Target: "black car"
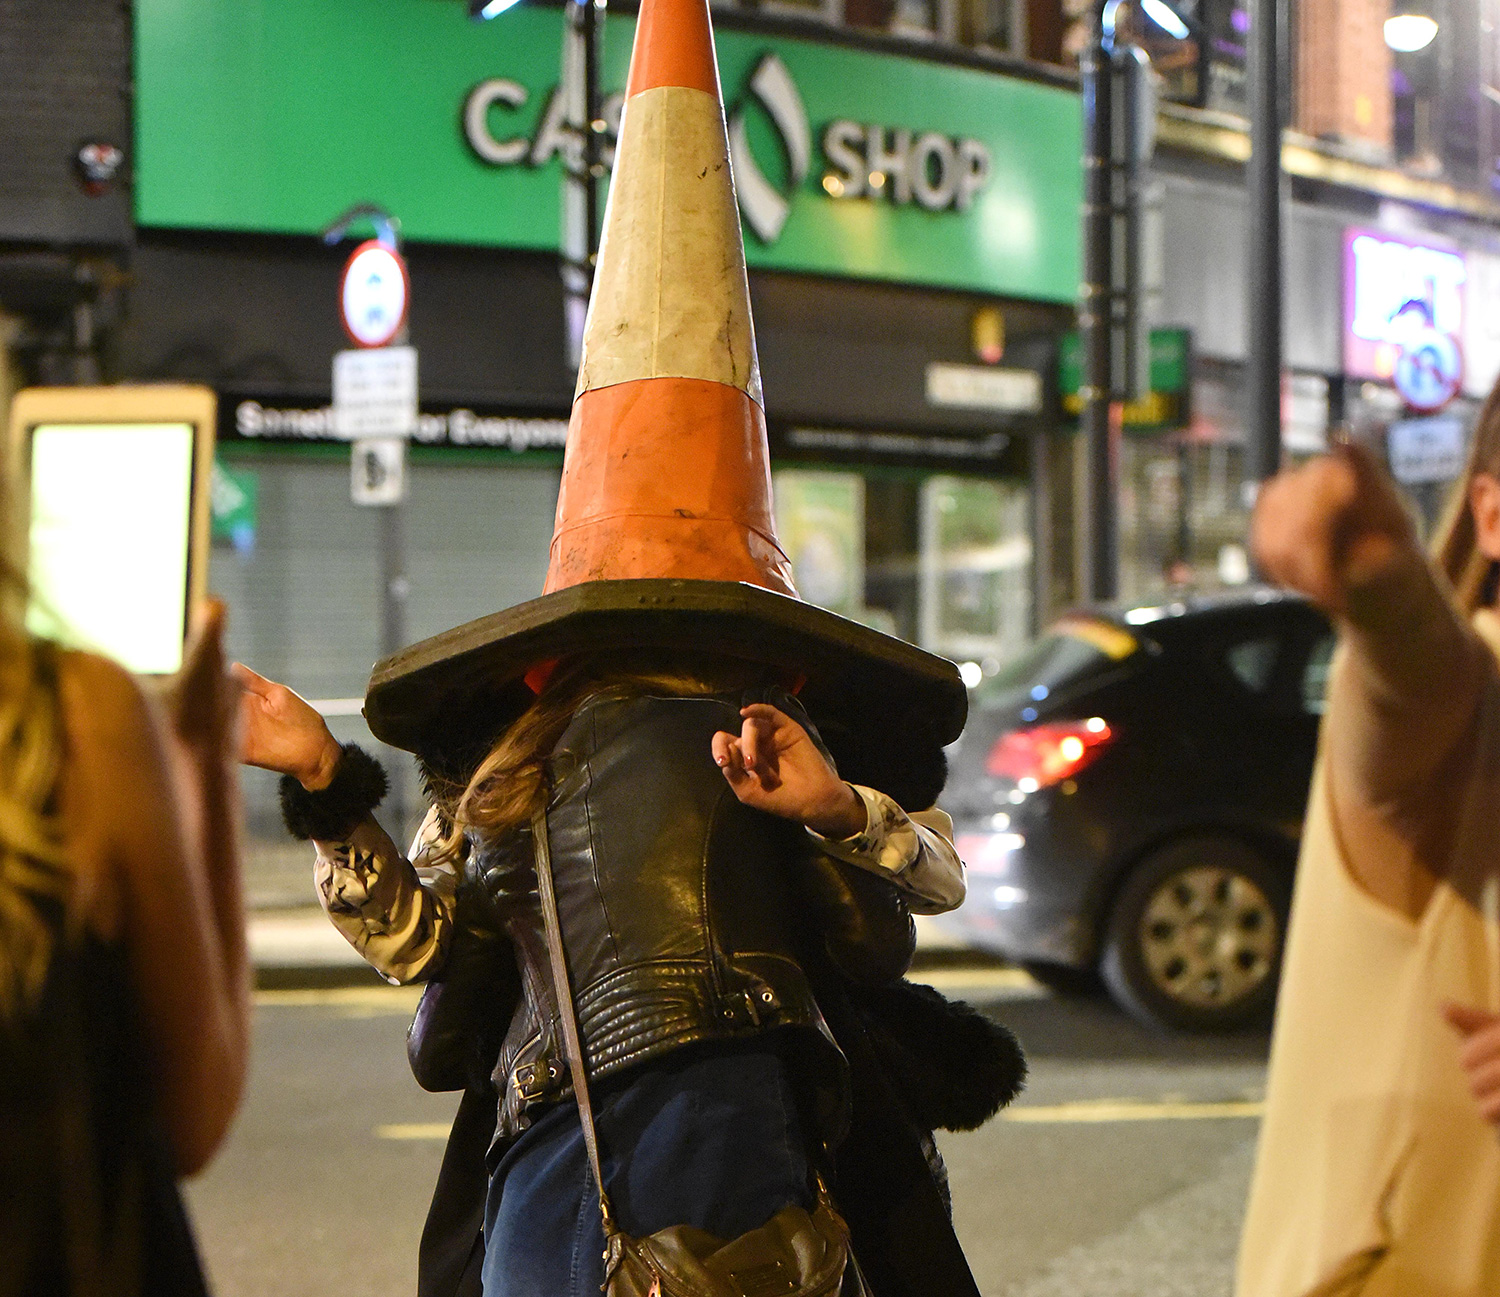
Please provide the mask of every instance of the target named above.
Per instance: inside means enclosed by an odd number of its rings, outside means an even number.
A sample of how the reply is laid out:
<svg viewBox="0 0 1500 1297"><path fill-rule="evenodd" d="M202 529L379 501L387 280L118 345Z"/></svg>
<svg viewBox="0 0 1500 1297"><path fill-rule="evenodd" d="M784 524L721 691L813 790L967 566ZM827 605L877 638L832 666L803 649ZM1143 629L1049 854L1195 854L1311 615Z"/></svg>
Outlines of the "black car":
<svg viewBox="0 0 1500 1297"><path fill-rule="evenodd" d="M1301 599L1262 588L1232 594L1188 597L1154 606L1116 607L1065 616L1028 650L974 690L968 728L950 752L951 775L941 804L951 813L969 875L969 899L944 925L972 943L1016 959L1049 985L1076 985L1097 972L1124 1008L1154 1023L1195 1031L1228 1028L1264 1018L1275 996L1296 854L1308 792L1333 636L1324 615Z"/></svg>

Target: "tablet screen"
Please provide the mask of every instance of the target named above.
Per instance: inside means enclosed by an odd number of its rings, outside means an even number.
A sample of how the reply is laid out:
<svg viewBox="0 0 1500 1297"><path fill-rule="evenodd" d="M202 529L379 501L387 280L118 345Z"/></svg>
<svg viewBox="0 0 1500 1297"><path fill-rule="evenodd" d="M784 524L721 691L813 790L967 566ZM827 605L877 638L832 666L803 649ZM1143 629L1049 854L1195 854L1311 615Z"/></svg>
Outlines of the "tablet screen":
<svg viewBox="0 0 1500 1297"><path fill-rule="evenodd" d="M28 629L67 644L103 652L138 674L166 674L180 667L189 595L189 558L195 431L191 423L74 424L54 423L34 426L30 439L31 499Z"/></svg>

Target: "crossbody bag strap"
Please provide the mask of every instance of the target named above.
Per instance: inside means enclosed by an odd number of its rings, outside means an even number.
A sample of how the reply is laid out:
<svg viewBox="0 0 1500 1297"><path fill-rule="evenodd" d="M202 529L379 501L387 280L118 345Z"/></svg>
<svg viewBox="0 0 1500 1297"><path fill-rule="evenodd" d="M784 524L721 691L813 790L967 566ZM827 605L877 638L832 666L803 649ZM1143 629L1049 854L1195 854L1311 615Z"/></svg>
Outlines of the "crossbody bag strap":
<svg viewBox="0 0 1500 1297"><path fill-rule="evenodd" d="M541 808L533 815L532 826L536 873L554 989L570 1073L591 1169L598 1191L602 1221L606 1240L617 1231L604 1185L593 1112L557 907L545 810Z"/></svg>

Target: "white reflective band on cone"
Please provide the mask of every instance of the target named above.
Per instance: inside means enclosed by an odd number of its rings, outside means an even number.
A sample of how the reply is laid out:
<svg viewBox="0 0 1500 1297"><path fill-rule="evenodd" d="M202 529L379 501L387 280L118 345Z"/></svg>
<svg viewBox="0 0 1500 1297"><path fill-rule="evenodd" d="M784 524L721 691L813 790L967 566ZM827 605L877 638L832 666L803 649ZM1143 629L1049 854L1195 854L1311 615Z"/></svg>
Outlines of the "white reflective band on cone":
<svg viewBox="0 0 1500 1297"><path fill-rule="evenodd" d="M625 107L617 156L629 159L629 167L617 167L610 191L576 394L624 382L663 377L709 380L737 387L762 404L739 222L722 110L714 97L696 89L665 85L631 96Z"/></svg>

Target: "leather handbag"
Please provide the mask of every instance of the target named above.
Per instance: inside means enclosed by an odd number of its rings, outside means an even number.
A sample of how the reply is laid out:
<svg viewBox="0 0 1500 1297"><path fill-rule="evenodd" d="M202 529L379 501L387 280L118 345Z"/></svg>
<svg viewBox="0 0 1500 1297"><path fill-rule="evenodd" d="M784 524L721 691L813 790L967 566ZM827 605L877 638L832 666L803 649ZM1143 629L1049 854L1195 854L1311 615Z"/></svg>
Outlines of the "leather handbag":
<svg viewBox="0 0 1500 1297"><path fill-rule="evenodd" d="M848 1297L869 1297L851 1252L848 1227L834 1206L820 1176L813 1211L792 1204L780 1210L765 1225L727 1241L692 1226L673 1226L639 1238L624 1234L614 1220L601 1169L596 1130L556 902L545 811L539 809L532 821L537 880L560 1023L592 1176L597 1188L605 1241L603 1294L607 1297L838 1297L845 1292L846 1271L851 1277Z"/></svg>

